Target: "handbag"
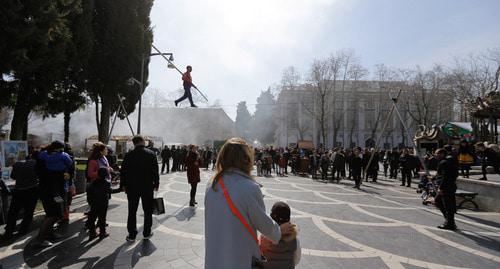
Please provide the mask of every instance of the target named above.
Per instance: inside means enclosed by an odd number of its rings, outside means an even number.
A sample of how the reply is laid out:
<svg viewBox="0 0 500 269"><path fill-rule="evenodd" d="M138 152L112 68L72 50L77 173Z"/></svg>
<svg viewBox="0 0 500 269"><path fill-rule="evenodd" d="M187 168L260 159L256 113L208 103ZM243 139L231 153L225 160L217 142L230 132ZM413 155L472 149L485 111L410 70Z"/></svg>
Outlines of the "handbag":
<svg viewBox="0 0 500 269"><path fill-rule="evenodd" d="M245 219L241 214L232 201L226 188L223 180L221 176L219 179L219 185L220 185L223 192L223 194L231 212L237 217L248 232L259 248L260 249L259 245L259 241L255 233ZM267 261L263 254L261 252L261 256L260 258L252 257L252 267L255 268L264 268Z"/></svg>
<svg viewBox="0 0 500 269"><path fill-rule="evenodd" d="M163 197L158 197L153 199L153 214L156 215L160 215L165 213L165 209Z"/></svg>

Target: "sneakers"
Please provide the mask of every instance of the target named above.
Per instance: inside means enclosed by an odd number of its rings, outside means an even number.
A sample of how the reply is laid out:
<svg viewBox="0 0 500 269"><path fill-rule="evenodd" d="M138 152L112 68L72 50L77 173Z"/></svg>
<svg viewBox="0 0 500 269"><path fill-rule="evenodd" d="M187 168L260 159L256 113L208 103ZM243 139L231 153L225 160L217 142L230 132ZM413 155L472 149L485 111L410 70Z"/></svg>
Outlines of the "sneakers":
<svg viewBox="0 0 500 269"><path fill-rule="evenodd" d="M197 108L197 106L193 104L192 103L191 107L196 108Z"/></svg>
<svg viewBox="0 0 500 269"><path fill-rule="evenodd" d="M174 101L175 105L176 108L178 106L178 102L176 101Z"/></svg>
<svg viewBox="0 0 500 269"><path fill-rule="evenodd" d="M144 235L143 239L145 240L149 240L153 235L153 232L152 232L150 233L148 234L150 235Z"/></svg>
<svg viewBox="0 0 500 269"><path fill-rule="evenodd" d="M129 235L126 237L126 241L129 242L134 242L136 238L136 236Z"/></svg>

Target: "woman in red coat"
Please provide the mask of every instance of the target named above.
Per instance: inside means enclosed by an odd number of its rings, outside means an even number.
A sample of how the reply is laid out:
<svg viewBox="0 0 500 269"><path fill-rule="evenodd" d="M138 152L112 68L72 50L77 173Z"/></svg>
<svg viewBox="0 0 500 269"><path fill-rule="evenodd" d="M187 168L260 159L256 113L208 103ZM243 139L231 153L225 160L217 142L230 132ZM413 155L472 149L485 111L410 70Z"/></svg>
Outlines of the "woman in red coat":
<svg viewBox="0 0 500 269"><path fill-rule="evenodd" d="M199 158L200 159L196 146L192 145L190 145L186 159L187 169L187 174L188 182L191 186L190 197L190 202L189 204L192 208L197 203L195 199L197 185L200 181L200 172L199 168L200 162Z"/></svg>

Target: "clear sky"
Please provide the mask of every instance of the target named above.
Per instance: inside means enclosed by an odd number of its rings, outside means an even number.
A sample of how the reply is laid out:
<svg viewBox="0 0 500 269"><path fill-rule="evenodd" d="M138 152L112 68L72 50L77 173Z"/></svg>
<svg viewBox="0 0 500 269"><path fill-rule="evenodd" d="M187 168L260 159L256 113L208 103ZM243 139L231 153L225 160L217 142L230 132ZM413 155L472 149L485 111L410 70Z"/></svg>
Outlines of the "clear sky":
<svg viewBox="0 0 500 269"><path fill-rule="evenodd" d="M259 92L280 81L283 68L294 65L302 74L306 74L312 61L326 56L340 49L352 48L361 59L364 66L369 69L380 62L392 67L411 67L419 65L425 68L437 63L448 64L453 57L482 52L488 49L500 47L500 0L155 0L152 12L152 25L154 29L154 44L165 52L173 52L176 64L183 71L188 64L193 66L193 81L211 100L220 99L226 112L234 119L238 102L243 100L255 105ZM177 90L181 86L181 78L177 72L166 68L164 61L158 58L153 58L150 65L150 87L167 91Z"/></svg>

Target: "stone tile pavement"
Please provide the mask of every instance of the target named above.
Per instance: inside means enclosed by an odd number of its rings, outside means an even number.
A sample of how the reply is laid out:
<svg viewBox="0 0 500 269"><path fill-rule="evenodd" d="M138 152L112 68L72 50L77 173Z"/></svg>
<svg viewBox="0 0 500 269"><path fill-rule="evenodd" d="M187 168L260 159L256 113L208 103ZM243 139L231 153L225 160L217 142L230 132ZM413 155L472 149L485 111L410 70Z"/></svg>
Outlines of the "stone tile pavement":
<svg viewBox="0 0 500 269"><path fill-rule="evenodd" d="M457 224L461 230L455 232L443 231L436 228L443 220L438 211L431 207L423 206L414 189L399 186L398 182L384 180L377 183L365 183L359 191L352 188L352 181L342 180L340 184L323 182L290 175L286 177L256 178L263 186L264 198L268 211L274 202L281 200L288 202L292 209L292 220L299 225L302 250L302 258L298 268L500 268L500 213L460 210L457 216ZM188 207L189 189L184 173L162 174L160 190L157 195L165 198L166 214L154 217L154 236L149 240L141 240L140 233L135 243L125 243L127 208L126 197L123 193L112 195L108 219L110 237L101 241L97 240L89 241L83 227L86 204L84 195L75 199L70 224L59 231L66 236L47 249L36 248L31 242L37 231L8 242L0 242L0 268L178 268L203 268L204 256L204 213L203 200L205 184L213 172L202 171L202 182L198 189L197 200L201 203L195 208ZM138 224L143 222L139 209ZM37 216L34 222L39 222L42 216Z"/></svg>

